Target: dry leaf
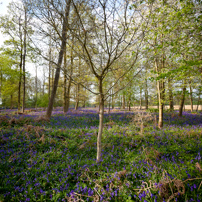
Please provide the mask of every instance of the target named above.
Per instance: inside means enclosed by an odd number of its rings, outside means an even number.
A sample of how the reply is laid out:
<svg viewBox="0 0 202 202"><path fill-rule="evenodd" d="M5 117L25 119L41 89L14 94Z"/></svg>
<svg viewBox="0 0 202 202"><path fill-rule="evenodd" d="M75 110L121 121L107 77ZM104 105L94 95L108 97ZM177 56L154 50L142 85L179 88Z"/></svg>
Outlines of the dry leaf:
<svg viewBox="0 0 202 202"><path fill-rule="evenodd" d="M199 163L197 162L195 166L196 166L196 167L201 173L202 169Z"/></svg>
<svg viewBox="0 0 202 202"><path fill-rule="evenodd" d="M89 140L83 143L83 144L79 146L79 149L84 149L86 145L91 141Z"/></svg>
<svg viewBox="0 0 202 202"><path fill-rule="evenodd" d="M40 142L45 143L45 135L43 134L41 138L39 140Z"/></svg>

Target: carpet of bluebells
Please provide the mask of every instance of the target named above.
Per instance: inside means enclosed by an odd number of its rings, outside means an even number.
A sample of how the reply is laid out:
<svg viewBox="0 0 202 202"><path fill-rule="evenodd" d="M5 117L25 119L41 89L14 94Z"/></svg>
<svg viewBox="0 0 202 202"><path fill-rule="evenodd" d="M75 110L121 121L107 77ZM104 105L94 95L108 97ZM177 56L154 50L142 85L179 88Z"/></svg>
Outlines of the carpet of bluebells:
<svg viewBox="0 0 202 202"><path fill-rule="evenodd" d="M90 201L97 202L101 201L152 202L174 201L189 202L193 201L198 202L202 200L202 114L185 112L182 117L178 117L177 112L173 113L166 113L164 117L164 129L158 129L153 121L144 124L144 131L140 132L139 124L133 121L137 112L130 112L114 110L109 114L105 112L104 119L104 128L102 140L102 161L96 164L96 142L98 126L98 114L96 110L82 108L76 111L72 110L64 114L61 109L54 110L50 122L41 116L46 113L42 111L27 111L27 114L22 115L18 115L13 111L8 111L0 114L0 201L18 202L21 201Z"/></svg>

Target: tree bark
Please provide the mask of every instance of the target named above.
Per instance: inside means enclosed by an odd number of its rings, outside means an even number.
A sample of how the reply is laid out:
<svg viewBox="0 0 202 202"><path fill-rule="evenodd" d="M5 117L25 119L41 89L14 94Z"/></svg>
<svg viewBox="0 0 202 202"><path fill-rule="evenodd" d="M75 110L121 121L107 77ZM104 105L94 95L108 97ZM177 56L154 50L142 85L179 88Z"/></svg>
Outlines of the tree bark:
<svg viewBox="0 0 202 202"><path fill-rule="evenodd" d="M129 99L128 106L129 111L131 111L131 101Z"/></svg>
<svg viewBox="0 0 202 202"><path fill-rule="evenodd" d="M38 87L37 80L38 80L37 73L37 65L36 68L36 72L35 85L35 98L36 96L35 103L35 108L37 108L37 102L38 93L38 89L37 85Z"/></svg>
<svg viewBox="0 0 202 202"><path fill-rule="evenodd" d="M96 161L97 163L100 162L101 158L101 154L102 148L101 142L103 127L104 111L104 97L103 93L102 78L99 78L99 90L100 96L99 111L99 127L97 141L97 157Z"/></svg>
<svg viewBox="0 0 202 202"><path fill-rule="evenodd" d="M70 92L72 81L72 80L71 76L70 76L67 89L67 99L66 112L69 110L70 102ZM73 69L73 57L71 60L71 66L70 75L72 75Z"/></svg>
<svg viewBox="0 0 202 202"><path fill-rule="evenodd" d="M49 72L48 77L48 97L50 100L51 90L51 68L52 70L51 65L52 56L51 45L51 39L49 39L49 70L48 74Z"/></svg>
<svg viewBox="0 0 202 202"><path fill-rule="evenodd" d="M142 109L142 88L140 86L140 109Z"/></svg>
<svg viewBox="0 0 202 202"><path fill-rule="evenodd" d="M145 108L147 111L148 107L148 90L147 79L145 79Z"/></svg>
<svg viewBox="0 0 202 202"><path fill-rule="evenodd" d="M23 47L24 51L23 56L23 98L22 109L23 114L25 109L25 104L26 88L26 83L25 68L26 58L26 54L27 48L26 50L27 36L27 9L25 6L24 10L25 8L25 18L24 33L24 42Z"/></svg>
<svg viewBox="0 0 202 202"><path fill-rule="evenodd" d="M70 94L71 84L72 82L70 77L68 84L67 91L67 100L66 109L66 113L69 109L70 103Z"/></svg>
<svg viewBox="0 0 202 202"><path fill-rule="evenodd" d="M162 98L162 91L161 93L162 89L162 84L159 80L158 82L158 86L159 90L158 89L159 93L158 97L159 99L159 118L158 127L161 128L163 127L163 108L164 106Z"/></svg>
<svg viewBox="0 0 202 202"><path fill-rule="evenodd" d="M113 90L112 93L112 109L114 109L114 99Z"/></svg>
<svg viewBox="0 0 202 202"><path fill-rule="evenodd" d="M81 77L80 79L81 73L81 59L79 56L78 74L78 82L76 86L76 99L75 110L77 110L79 106L80 98L80 82L79 84Z"/></svg>
<svg viewBox="0 0 202 202"><path fill-rule="evenodd" d="M191 82L189 83L190 91L190 100L191 108L191 112L193 112L193 94L192 89Z"/></svg>
<svg viewBox="0 0 202 202"><path fill-rule="evenodd" d="M80 99L79 101L80 98L79 95L80 89L80 85L79 82L76 86L76 99L75 110L78 110L79 104Z"/></svg>
<svg viewBox="0 0 202 202"><path fill-rule="evenodd" d="M121 109L122 105L122 96L121 95L119 96L120 104L119 106Z"/></svg>
<svg viewBox="0 0 202 202"><path fill-rule="evenodd" d="M159 114L158 127L161 129L163 126L163 115L164 101L165 95L164 97L165 91L164 81L162 80L158 80L157 83L158 94L159 110ZM159 69L158 64L157 57L155 60L156 72L160 73L161 72L161 68L165 67L164 66L164 62L162 62L162 67L160 68Z"/></svg>
<svg viewBox="0 0 202 202"><path fill-rule="evenodd" d="M201 90L199 90L199 92L197 104L196 112L198 112L198 106L199 108L200 100Z"/></svg>
<svg viewBox="0 0 202 202"><path fill-rule="evenodd" d="M51 74L52 74L51 78L51 82L50 89L51 89L50 93L50 97L51 97L51 93L53 89L54 83L54 77L55 71L55 67L52 67ZM49 97L49 99L50 99L50 98Z"/></svg>
<svg viewBox="0 0 202 202"><path fill-rule="evenodd" d="M171 79L169 77L168 81L168 85L169 95L169 107L171 113L174 109L173 98L172 87L171 83Z"/></svg>
<svg viewBox="0 0 202 202"><path fill-rule="evenodd" d="M13 95L11 93L10 97L11 101L10 99L10 109L14 108L13 107Z"/></svg>
<svg viewBox="0 0 202 202"><path fill-rule="evenodd" d="M66 60L67 62L66 49L66 45L65 43L64 52L64 81L63 96L63 112L66 113L67 111L67 64Z"/></svg>
<svg viewBox="0 0 202 202"><path fill-rule="evenodd" d="M21 82L22 78L22 70L23 54L23 47L22 34L21 29L20 18L19 20L19 27L20 41L21 45L20 54L20 58L19 71L19 75L18 90L18 112L20 112L21 106L21 86L22 80Z"/></svg>
<svg viewBox="0 0 202 202"><path fill-rule="evenodd" d="M179 111L179 115L177 116L182 117L183 108L185 99L186 87L186 85L185 82L182 90L182 94L180 104Z"/></svg>
<svg viewBox="0 0 202 202"><path fill-rule="evenodd" d="M43 69L43 79L42 90L42 94L44 97L45 91L45 79L46 81L45 69Z"/></svg>
<svg viewBox="0 0 202 202"><path fill-rule="evenodd" d="M54 101L56 95L58 84L60 74L61 66L63 58L63 56L65 49L66 42L67 36L67 26L69 15L70 6L71 0L69 0L66 6L65 17L63 21L62 34L62 41L60 50L58 59L56 71L55 76L53 88L51 93L51 97L49 101L49 103L46 114L46 117L50 119L52 113Z"/></svg>
<svg viewBox="0 0 202 202"><path fill-rule="evenodd" d="M22 60L23 56L22 55L22 51L21 53L20 59L20 63L19 67L20 65L19 75L18 90L18 112L20 112L21 104L21 87L22 73Z"/></svg>
<svg viewBox="0 0 202 202"><path fill-rule="evenodd" d="M70 65L69 80L67 88L67 93L66 97L67 96L66 111L66 113L69 109L70 103L70 93L72 81L73 68L74 62L73 53L74 39L73 37L72 41L72 45L70 55L70 60L71 64Z"/></svg>
<svg viewBox="0 0 202 202"><path fill-rule="evenodd" d="M123 99L122 104L122 108L125 109L125 95L123 95L122 98Z"/></svg>
<svg viewBox="0 0 202 202"><path fill-rule="evenodd" d="M109 96L108 109L108 114L110 114L111 106L111 96Z"/></svg>

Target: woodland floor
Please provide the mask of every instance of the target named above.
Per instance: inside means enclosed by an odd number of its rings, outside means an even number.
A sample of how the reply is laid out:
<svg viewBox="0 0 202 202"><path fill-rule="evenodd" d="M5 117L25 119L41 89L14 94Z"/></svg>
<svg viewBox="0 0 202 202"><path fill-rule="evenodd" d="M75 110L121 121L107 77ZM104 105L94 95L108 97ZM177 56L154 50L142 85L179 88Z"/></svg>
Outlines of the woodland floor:
<svg viewBox="0 0 202 202"><path fill-rule="evenodd" d="M184 112L182 118L178 117L177 112L172 113L165 113L164 120L164 128L160 130L156 126L154 121L144 122L144 128L142 131L140 125L134 121L140 112L127 112L116 109L104 115L104 129L102 141L103 147L101 163L96 164L96 141L98 126L98 114L96 109L86 109L82 108L76 111L72 110L65 114L58 107L49 121L42 117L45 112L27 110L27 114L21 115L15 114L15 111L7 110L0 114L0 201L17 201L98 201L124 201L128 202L137 201L145 202L178 201L184 202L195 201L197 202L202 201L202 113L196 113ZM155 116L154 112L151 116Z"/></svg>

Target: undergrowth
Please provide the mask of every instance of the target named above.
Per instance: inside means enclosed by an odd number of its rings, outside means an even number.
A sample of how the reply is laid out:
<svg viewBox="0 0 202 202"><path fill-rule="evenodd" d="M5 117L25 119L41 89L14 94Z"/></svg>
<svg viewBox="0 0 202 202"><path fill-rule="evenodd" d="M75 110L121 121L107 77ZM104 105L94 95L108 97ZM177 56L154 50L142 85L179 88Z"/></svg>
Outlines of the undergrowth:
<svg viewBox="0 0 202 202"><path fill-rule="evenodd" d="M202 201L202 140L201 115L187 113L180 119L168 113L165 116L165 124L164 129L159 130L153 120L148 123L140 123L134 122L134 116L141 117L136 113L117 112L109 114L105 114L104 128L102 140L102 159L100 163L96 164L96 144L98 121L98 114L94 112L85 110L72 111L67 114L57 113L49 121L35 114L23 116L1 116L0 153L0 201L95 201L125 201L129 202L136 201L144 202L165 201L179 201L183 202L194 201Z"/></svg>

